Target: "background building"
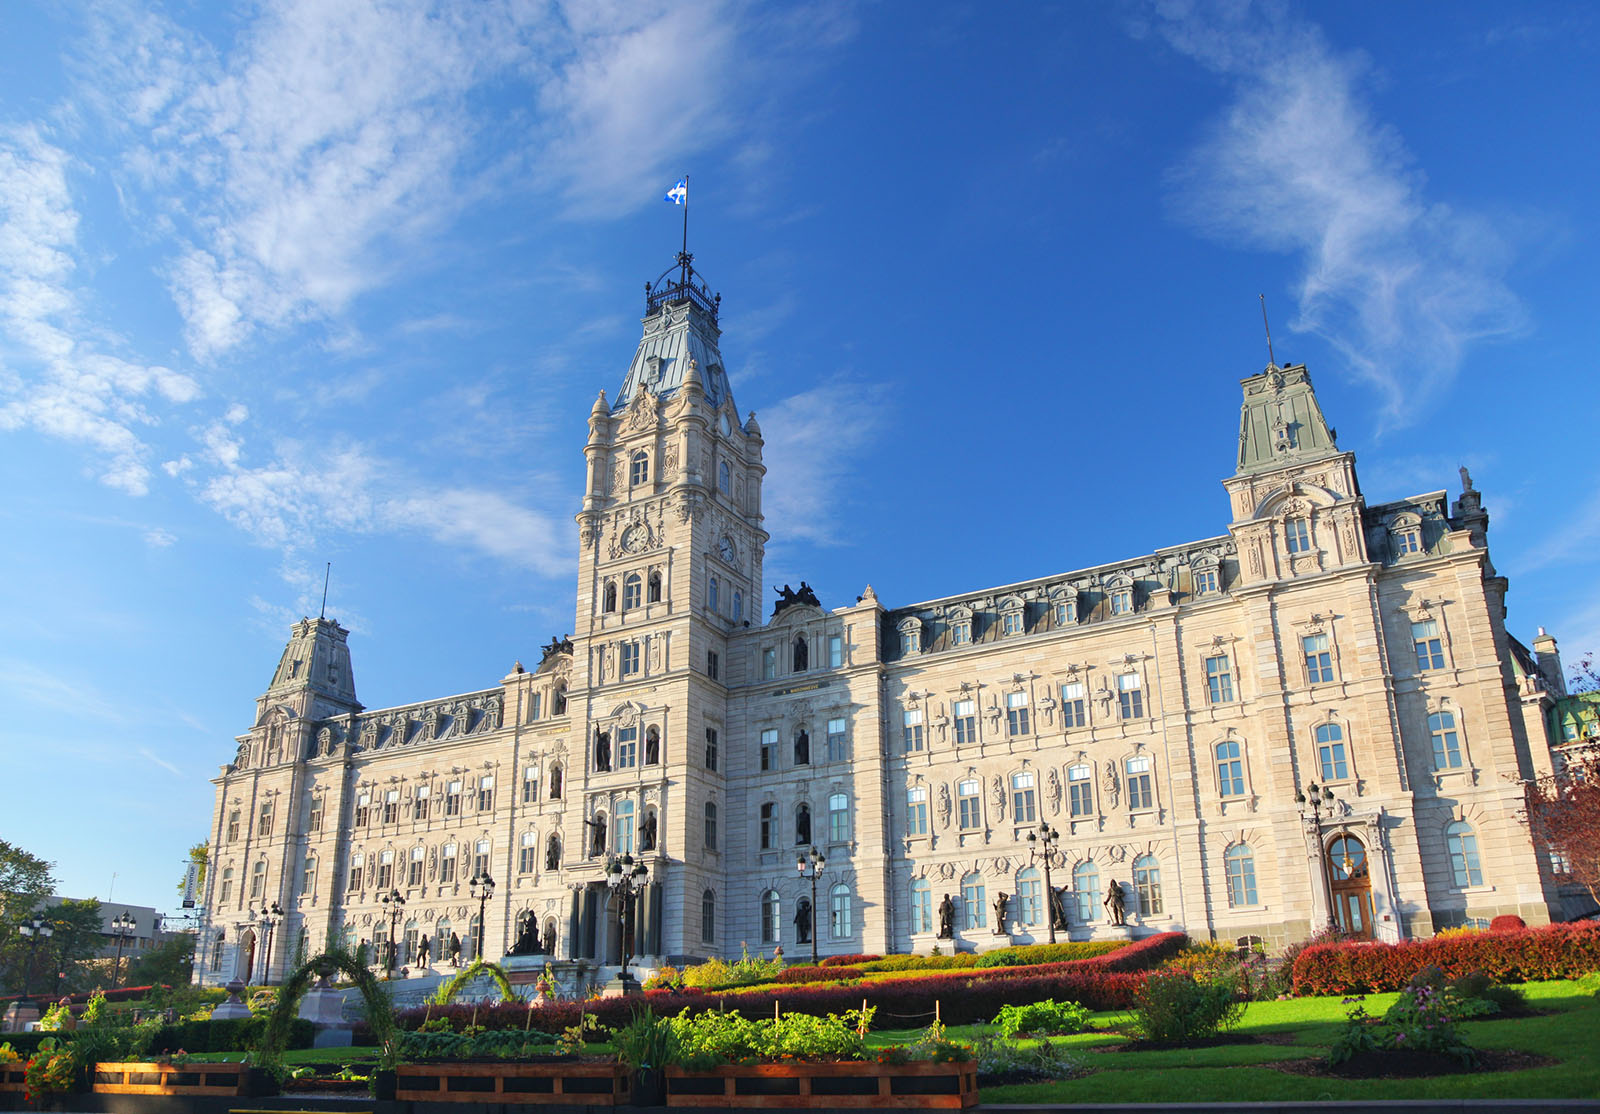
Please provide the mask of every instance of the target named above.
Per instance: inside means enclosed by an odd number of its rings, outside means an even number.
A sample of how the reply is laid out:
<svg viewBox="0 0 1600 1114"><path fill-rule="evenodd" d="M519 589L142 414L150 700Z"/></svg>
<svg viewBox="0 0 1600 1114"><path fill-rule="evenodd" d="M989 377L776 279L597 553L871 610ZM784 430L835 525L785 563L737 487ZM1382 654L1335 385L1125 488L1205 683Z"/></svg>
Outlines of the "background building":
<svg viewBox="0 0 1600 1114"><path fill-rule="evenodd" d="M890 608L868 586L856 602L828 610L802 584L765 616L762 435L753 415L739 418L719 350L718 308L685 258L647 293L642 337L615 401L601 392L588 416L574 633L483 690L374 711L357 701L345 629L325 617L298 622L249 730L218 778L199 977L212 982L282 967L331 932L352 945L396 935L402 964L456 936L470 955L481 926L488 953L502 954L531 922L560 956L619 960L624 922L603 880L608 856L633 854L652 870L629 920L646 964L765 947L840 953L927 950L949 894L960 948L1044 939L1051 899L1035 834L1042 821L1060 833L1048 869L1072 938L1181 928L1199 937L1295 939L1333 920L1359 934L1395 940L1506 912L1548 921L1558 889L1518 818L1519 780L1549 770L1551 702L1563 694L1554 639L1524 649L1503 628L1505 590L1487 552L1488 516L1466 473L1454 501L1443 490L1369 505L1300 365L1247 377L1224 533L1097 567ZM1002 544L1008 527L973 508L945 508L920 545ZM1066 470L1042 491L1041 513L1072 514L1091 482ZM1131 930L1112 925L1104 901L1114 883L1124 896ZM815 883L794 867L814 847L827 861ZM492 898L471 883L493 877Z"/></svg>

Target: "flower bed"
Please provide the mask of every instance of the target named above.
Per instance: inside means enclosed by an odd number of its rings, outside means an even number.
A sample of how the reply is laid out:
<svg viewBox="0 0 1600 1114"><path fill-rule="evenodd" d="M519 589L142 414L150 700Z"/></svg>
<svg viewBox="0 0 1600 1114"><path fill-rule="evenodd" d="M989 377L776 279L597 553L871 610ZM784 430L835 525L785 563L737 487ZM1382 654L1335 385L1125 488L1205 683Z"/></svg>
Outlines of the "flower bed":
<svg viewBox="0 0 1600 1114"><path fill-rule="evenodd" d="M977 1104L976 1066L972 1063L917 1062L894 1065L854 1062L800 1062L780 1064L727 1065L706 1071L689 1071L675 1066L666 1070L667 1106L789 1107L814 1106L825 1108L908 1108L969 1109Z"/></svg>
<svg viewBox="0 0 1600 1114"><path fill-rule="evenodd" d="M1600 968L1600 923L1555 924L1527 930L1481 933L1398 943L1344 943L1312 946L1304 950L1294 962L1294 992L1298 995L1330 995L1399 990L1421 969L1434 965L1453 978L1479 970L1497 982L1574 978Z"/></svg>

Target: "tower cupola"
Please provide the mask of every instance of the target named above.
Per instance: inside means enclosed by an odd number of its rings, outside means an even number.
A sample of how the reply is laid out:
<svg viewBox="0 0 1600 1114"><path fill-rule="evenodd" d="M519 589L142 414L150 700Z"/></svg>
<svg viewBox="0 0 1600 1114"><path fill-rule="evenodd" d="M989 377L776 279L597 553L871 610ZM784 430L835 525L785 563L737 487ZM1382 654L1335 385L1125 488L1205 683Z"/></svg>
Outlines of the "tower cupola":
<svg viewBox="0 0 1600 1114"><path fill-rule="evenodd" d="M720 350L720 294L713 294L692 266L693 254L682 251L674 264L653 283L647 283L642 337L614 404L616 410L628 406L640 390L648 391L665 401L684 387L691 363L697 367L706 402L714 411L732 396Z"/></svg>

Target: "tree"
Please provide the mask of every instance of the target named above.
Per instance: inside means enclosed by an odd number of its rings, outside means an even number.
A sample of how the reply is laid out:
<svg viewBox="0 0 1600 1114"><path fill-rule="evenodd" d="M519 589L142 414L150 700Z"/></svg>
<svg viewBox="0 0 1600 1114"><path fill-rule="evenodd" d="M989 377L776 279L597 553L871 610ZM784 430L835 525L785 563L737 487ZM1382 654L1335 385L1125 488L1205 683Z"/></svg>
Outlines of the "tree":
<svg viewBox="0 0 1600 1114"><path fill-rule="evenodd" d="M197 894L203 894L209 855L208 844L202 840L190 847L187 853L186 863L194 863L198 868L196 890ZM187 866L184 875L179 878L176 888L180 897L184 895L186 890Z"/></svg>
<svg viewBox="0 0 1600 1114"><path fill-rule="evenodd" d="M1596 902L1600 904L1600 742L1591 739L1586 744L1564 750L1558 773L1525 783L1525 814L1534 836L1548 845L1569 873L1572 881L1585 887Z"/></svg>
<svg viewBox="0 0 1600 1114"><path fill-rule="evenodd" d="M57 972L66 980L63 989L77 990L100 984L95 959L103 945L104 919L99 899L91 898L80 900L65 900L45 910L43 914L51 923L55 933L50 942L51 961L45 972L48 982L40 985L54 986Z"/></svg>
<svg viewBox="0 0 1600 1114"><path fill-rule="evenodd" d="M195 944L194 934L184 933L170 938L144 954L129 970L123 984L129 986L160 985L185 986L191 978Z"/></svg>
<svg viewBox="0 0 1600 1114"><path fill-rule="evenodd" d="M0 971L4 971L3 984L8 991L19 991L24 982L24 967L32 954L35 971L48 963L41 950L47 947L46 940L32 946L16 931L19 925L34 916L54 889L55 882L51 872L54 865L5 840L0 840Z"/></svg>

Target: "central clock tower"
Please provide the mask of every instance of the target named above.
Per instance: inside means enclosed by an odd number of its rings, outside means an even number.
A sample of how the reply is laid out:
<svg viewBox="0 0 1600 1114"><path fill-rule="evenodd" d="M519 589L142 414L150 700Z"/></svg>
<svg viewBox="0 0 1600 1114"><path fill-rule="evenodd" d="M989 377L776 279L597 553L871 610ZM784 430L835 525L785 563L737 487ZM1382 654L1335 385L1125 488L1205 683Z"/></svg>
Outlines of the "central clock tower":
<svg viewBox="0 0 1600 1114"><path fill-rule="evenodd" d="M584 733L575 740L573 791L567 808L582 805L583 846L568 856L579 955L605 953L604 933L621 930L601 873L608 854L631 853L650 867L650 883L636 911L635 954L663 961L717 952L715 897L728 892L723 845L729 812L725 788L729 638L759 620L766 532L762 529L762 438L753 414L740 421L718 346L720 297L709 294L684 253L662 280L648 286L641 340L614 401L601 392L588 415L585 498L579 516L580 560L569 710Z"/></svg>

